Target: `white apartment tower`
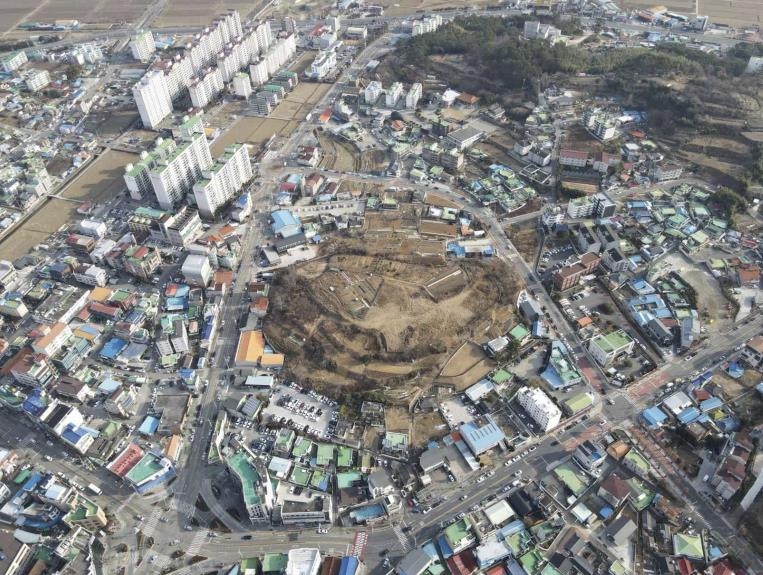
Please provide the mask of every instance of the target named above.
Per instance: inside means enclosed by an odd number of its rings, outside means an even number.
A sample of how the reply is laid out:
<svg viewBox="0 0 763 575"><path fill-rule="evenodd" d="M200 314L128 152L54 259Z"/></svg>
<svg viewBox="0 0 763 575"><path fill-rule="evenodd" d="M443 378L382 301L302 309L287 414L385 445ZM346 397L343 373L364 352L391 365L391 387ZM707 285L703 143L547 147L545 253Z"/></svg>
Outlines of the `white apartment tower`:
<svg viewBox="0 0 763 575"><path fill-rule="evenodd" d="M394 82L386 91L386 106L390 108L395 108L399 99L402 95L403 91L403 85L399 82Z"/></svg>
<svg viewBox="0 0 763 575"><path fill-rule="evenodd" d="M252 88L250 79L248 75L242 72L238 72L233 78L233 90L236 95L245 99L248 99L252 92Z"/></svg>
<svg viewBox="0 0 763 575"><path fill-rule="evenodd" d="M520 404L544 432L549 430L557 426L561 419L561 411L545 393L539 388L522 387L517 393Z"/></svg>
<svg viewBox="0 0 763 575"><path fill-rule="evenodd" d="M249 66L249 73L251 81L255 86L260 86L266 83L269 77L268 74L267 63L264 59L260 59Z"/></svg>
<svg viewBox="0 0 763 575"><path fill-rule="evenodd" d="M194 183L202 177L203 172L211 166L213 162L205 135L201 133L194 133L187 136L168 154L158 159L156 167L150 171L149 176L157 201L162 209L170 210L181 200L183 196L193 188ZM161 138L157 141L157 146L162 146Z"/></svg>
<svg viewBox="0 0 763 575"><path fill-rule="evenodd" d="M409 91L406 96L406 109L415 109L419 100L420 100L422 93L422 87L421 83L414 83L411 87Z"/></svg>
<svg viewBox="0 0 763 575"><path fill-rule="evenodd" d="M247 146L243 144L236 144L226 148L225 153L219 158L212 167L203 173L204 178L196 183L193 187L193 192L200 214L206 217L213 217L219 208L235 198L245 183L251 179L253 175Z"/></svg>
<svg viewBox="0 0 763 575"><path fill-rule="evenodd" d="M152 129L158 126L164 118L172 113L172 102L165 77L163 72L156 70L144 75L138 83L133 86L132 92L144 126Z"/></svg>
<svg viewBox="0 0 763 575"><path fill-rule="evenodd" d="M131 52L134 59L144 62L150 59L151 55L155 52L156 48L153 33L149 30L139 32L131 38L130 43Z"/></svg>
<svg viewBox="0 0 763 575"><path fill-rule="evenodd" d="M383 91L383 87L381 81L373 80L365 87L364 92L364 98L367 103L371 104L375 104L378 99Z"/></svg>
<svg viewBox="0 0 763 575"><path fill-rule="evenodd" d="M204 75L197 78L188 87L191 100L193 107L202 108L209 104L223 90L224 86L222 75L219 68L210 68Z"/></svg>

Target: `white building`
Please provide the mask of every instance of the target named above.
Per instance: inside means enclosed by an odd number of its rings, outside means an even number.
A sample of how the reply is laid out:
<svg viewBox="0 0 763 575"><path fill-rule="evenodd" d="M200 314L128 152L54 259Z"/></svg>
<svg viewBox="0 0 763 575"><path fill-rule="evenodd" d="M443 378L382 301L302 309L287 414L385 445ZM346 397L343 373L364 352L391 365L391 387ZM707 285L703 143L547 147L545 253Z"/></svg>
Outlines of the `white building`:
<svg viewBox="0 0 763 575"><path fill-rule="evenodd" d="M407 109L415 109L422 95L422 85L419 83L413 83L409 91L406 96L406 102L405 104Z"/></svg>
<svg viewBox="0 0 763 575"><path fill-rule="evenodd" d="M46 70L40 70L34 69L29 72L25 79L25 85L27 89L32 92L38 91L47 86L50 82L50 73Z"/></svg>
<svg viewBox="0 0 763 575"><path fill-rule="evenodd" d="M598 362L600 366L606 366L623 353L629 353L633 350L634 344L632 337L622 330L617 330L606 335L600 334L593 337L589 342L588 349L594 359Z"/></svg>
<svg viewBox="0 0 763 575"><path fill-rule="evenodd" d="M292 34L279 39L264 53L263 58L265 60L269 78L293 57L296 52L296 36Z"/></svg>
<svg viewBox="0 0 763 575"><path fill-rule="evenodd" d="M9 73L15 71L28 61L26 53L22 50L22 51L17 52L0 56L0 67L3 72Z"/></svg>
<svg viewBox="0 0 763 575"><path fill-rule="evenodd" d="M334 70L337 62L335 50L320 50L311 65L309 71L305 74L310 78L320 80L324 78Z"/></svg>
<svg viewBox="0 0 763 575"><path fill-rule="evenodd" d="M391 108L395 108L404 91L402 83L398 82L394 82L385 92L385 103L387 107Z"/></svg>
<svg viewBox="0 0 763 575"><path fill-rule="evenodd" d="M222 92L224 85L222 74L219 68L211 68L204 74L193 80L188 88L191 100L194 107L203 108L216 98Z"/></svg>
<svg viewBox="0 0 763 575"><path fill-rule="evenodd" d="M80 222L79 229L80 233L93 237L100 238L104 237L108 231L106 224L102 221L98 220L85 219Z"/></svg>
<svg viewBox="0 0 763 575"><path fill-rule="evenodd" d="M233 91L236 95L245 99L245 100L249 98L252 92L252 87L250 77L246 73L240 72L233 77Z"/></svg>
<svg viewBox="0 0 763 575"><path fill-rule="evenodd" d="M329 16L326 20L326 24L331 27L334 32L337 33L341 30L341 18L338 16Z"/></svg>
<svg viewBox="0 0 763 575"><path fill-rule="evenodd" d="M141 31L132 37L129 44L132 55L134 59L144 62L150 59L151 55L156 51L156 47L153 35L149 29L144 31Z"/></svg>
<svg viewBox="0 0 763 575"><path fill-rule="evenodd" d="M381 82L374 80L369 83L364 90L364 96L365 102L371 104L375 104L381 95L383 91L383 87Z"/></svg>
<svg viewBox="0 0 763 575"><path fill-rule="evenodd" d="M520 404L541 429L541 431L547 431L557 426L561 419L561 411L545 393L541 389L537 388L522 387L516 394Z"/></svg>
<svg viewBox="0 0 763 575"><path fill-rule="evenodd" d="M411 32L412 36L415 36L436 31L443 23L443 18L439 15L423 17L422 19L413 21L411 25Z"/></svg>
<svg viewBox="0 0 763 575"><path fill-rule="evenodd" d="M106 285L108 278L106 270L95 265L86 266L81 267L85 269L75 269L73 275L74 279L86 285L102 287Z"/></svg>
<svg viewBox="0 0 763 575"><path fill-rule="evenodd" d="M207 217L213 217L219 208L234 199L245 183L251 179L253 174L247 146L243 144L237 144L227 147L225 153L208 169L203 172L203 179L195 183L193 187L194 196L201 215Z"/></svg>
<svg viewBox="0 0 763 575"><path fill-rule="evenodd" d="M553 43L562 37L561 30L551 25L542 23L538 21L526 21L524 24L523 36L527 39L540 39L549 40Z"/></svg>
<svg viewBox="0 0 763 575"><path fill-rule="evenodd" d="M252 83L256 86L260 86L266 83L269 78L267 66L267 62L263 59L260 59L249 66L249 73Z"/></svg>
<svg viewBox="0 0 763 575"><path fill-rule="evenodd" d="M541 216L541 220L544 226L550 228L558 224L563 223L565 215L563 211L557 206L553 207L549 207L544 210Z"/></svg>
<svg viewBox="0 0 763 575"><path fill-rule="evenodd" d="M204 171L213 165L208 143L203 133L192 133L185 138L170 151L157 159L155 167L149 171L150 182L158 202L162 209L170 210L181 200L184 194L191 191L194 185L202 176ZM157 148L163 144L160 137L157 141Z"/></svg>
<svg viewBox="0 0 763 575"><path fill-rule="evenodd" d="M164 118L172 113L172 101L164 73L156 70L144 75L140 81L133 86L132 92L144 126L152 129L158 126Z"/></svg>
<svg viewBox="0 0 763 575"><path fill-rule="evenodd" d="M590 217L594 211L594 202L592 198L588 197L572 198L567 206L567 215L573 219Z"/></svg>
<svg viewBox="0 0 763 575"><path fill-rule="evenodd" d="M209 259L206 255L194 254L189 254L186 258L182 266L181 271L185 279L192 285L207 286L212 276L212 270Z"/></svg>
<svg viewBox="0 0 763 575"><path fill-rule="evenodd" d="M289 550L288 554L288 558L285 575L317 575L321 564L321 554L319 549L315 548L297 548Z"/></svg>

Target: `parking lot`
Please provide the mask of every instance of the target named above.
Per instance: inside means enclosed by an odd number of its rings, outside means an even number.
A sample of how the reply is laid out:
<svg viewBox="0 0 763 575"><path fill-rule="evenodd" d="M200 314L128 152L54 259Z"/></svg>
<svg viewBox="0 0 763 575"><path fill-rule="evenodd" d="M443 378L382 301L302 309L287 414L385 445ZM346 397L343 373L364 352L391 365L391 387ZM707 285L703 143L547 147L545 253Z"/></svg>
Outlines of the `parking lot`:
<svg viewBox="0 0 763 575"><path fill-rule="evenodd" d="M464 403L459 396L446 399L440 406L442 415L448 425L451 429L455 428L474 419L477 414L477 410L473 405Z"/></svg>
<svg viewBox="0 0 763 575"><path fill-rule="evenodd" d="M295 384L291 386L279 385L274 387L268 406L264 409L263 414L273 422L292 427L296 430L320 438L329 438L333 436L336 426L338 407L337 403L313 391L302 390Z"/></svg>

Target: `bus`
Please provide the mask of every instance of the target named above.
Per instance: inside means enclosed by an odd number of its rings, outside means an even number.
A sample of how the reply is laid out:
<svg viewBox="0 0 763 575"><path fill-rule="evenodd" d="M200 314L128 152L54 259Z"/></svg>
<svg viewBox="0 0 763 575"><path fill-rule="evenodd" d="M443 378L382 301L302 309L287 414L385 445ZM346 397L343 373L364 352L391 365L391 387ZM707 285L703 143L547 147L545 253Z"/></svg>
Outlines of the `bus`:
<svg viewBox="0 0 763 575"><path fill-rule="evenodd" d="M87 485L87 489L91 492L96 495L100 495L102 494L102 490L98 487L92 483L91 483Z"/></svg>

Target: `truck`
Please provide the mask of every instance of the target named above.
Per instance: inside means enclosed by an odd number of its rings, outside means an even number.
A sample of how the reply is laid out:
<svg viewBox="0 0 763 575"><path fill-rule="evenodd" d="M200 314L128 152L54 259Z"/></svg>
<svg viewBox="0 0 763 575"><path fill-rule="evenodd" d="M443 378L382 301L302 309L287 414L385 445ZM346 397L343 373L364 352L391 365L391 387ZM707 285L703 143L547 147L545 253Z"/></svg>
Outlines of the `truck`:
<svg viewBox="0 0 763 575"><path fill-rule="evenodd" d="M100 495L102 494L102 490L98 487L92 483L91 483L87 485L87 489L92 493L96 495Z"/></svg>

